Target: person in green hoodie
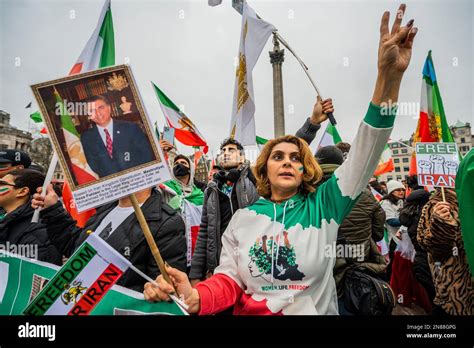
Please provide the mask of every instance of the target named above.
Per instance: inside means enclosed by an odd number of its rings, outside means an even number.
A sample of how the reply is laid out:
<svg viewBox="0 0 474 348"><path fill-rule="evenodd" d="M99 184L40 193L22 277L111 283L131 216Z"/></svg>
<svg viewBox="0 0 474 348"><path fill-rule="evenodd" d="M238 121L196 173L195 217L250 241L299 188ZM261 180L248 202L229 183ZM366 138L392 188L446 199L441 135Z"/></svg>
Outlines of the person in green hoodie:
<svg viewBox="0 0 474 348"><path fill-rule="evenodd" d="M397 102L402 77L410 62L413 41L417 31L411 19L406 26L400 26L406 6L401 4L390 32L389 28L389 12L385 12L382 18L378 56L378 74L373 96L365 117L359 127L347 160L335 171L333 176L321 185L316 185L322 179L322 171L305 141L290 135L271 140L266 144L258 158L254 170L258 192L261 197L257 202L235 213L222 237L222 249L219 266L214 270L214 275L192 287L186 274L169 266L167 269L175 289L189 307L188 312L203 315L214 314L234 306L234 315L338 314L337 294L333 271L336 256L331 250L331 246L336 242L339 226L350 211L372 175L391 133L395 119L396 108L391 106ZM144 296L148 301L167 300L174 289L161 276L156 279L157 285L150 283L145 284Z"/></svg>

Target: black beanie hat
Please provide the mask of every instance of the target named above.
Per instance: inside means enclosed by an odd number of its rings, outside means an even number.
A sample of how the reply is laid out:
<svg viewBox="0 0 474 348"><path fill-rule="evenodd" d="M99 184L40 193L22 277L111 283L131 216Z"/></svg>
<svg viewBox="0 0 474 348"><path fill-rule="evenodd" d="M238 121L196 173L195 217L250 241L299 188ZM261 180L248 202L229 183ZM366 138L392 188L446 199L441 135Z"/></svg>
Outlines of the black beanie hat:
<svg viewBox="0 0 474 348"><path fill-rule="evenodd" d="M330 145L331 146L326 146L319 149L316 154L315 157L319 165L328 164L332 164L341 165L344 161L344 157L342 151L338 148L336 146Z"/></svg>

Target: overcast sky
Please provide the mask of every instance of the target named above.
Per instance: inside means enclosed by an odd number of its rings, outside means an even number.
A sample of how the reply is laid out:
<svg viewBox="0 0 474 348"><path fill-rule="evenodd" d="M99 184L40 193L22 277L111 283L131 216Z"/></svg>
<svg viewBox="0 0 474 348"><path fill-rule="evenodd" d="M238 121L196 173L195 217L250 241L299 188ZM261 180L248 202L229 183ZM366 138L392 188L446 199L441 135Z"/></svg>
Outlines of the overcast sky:
<svg viewBox="0 0 474 348"><path fill-rule="evenodd" d="M221 6L211 7L204 1L112 0L117 65L128 59L150 118L163 126L164 119L150 83L154 82L178 105L184 106L184 110L215 150L229 130L235 72L234 58L237 54L240 37L241 16L230 6L230 0L224 0ZM248 0L260 16L277 27L280 33L306 63L323 96L333 98L338 128L343 140L351 142L358 124L364 115L372 95L375 78L380 18L384 10L390 10L393 18L400 1L276 1ZM12 114L12 125L27 130L30 111L24 107L33 100L33 111L38 109L29 85L65 76L77 59L97 23L103 0L0 0L0 59L1 71L0 108ZM419 30L415 42L412 60L403 80L399 101L413 111L397 118L392 139L408 138L416 127L422 68L429 48L433 50L433 58L449 124L458 121L473 122L474 108L474 1L456 0L430 1L406 1L407 9L404 23L413 17ZM286 50L283 74L286 132L293 134L310 114L315 98L315 93L300 66ZM272 69L268 54L272 47L270 39L253 72L256 107L257 134L266 138L273 137Z"/></svg>

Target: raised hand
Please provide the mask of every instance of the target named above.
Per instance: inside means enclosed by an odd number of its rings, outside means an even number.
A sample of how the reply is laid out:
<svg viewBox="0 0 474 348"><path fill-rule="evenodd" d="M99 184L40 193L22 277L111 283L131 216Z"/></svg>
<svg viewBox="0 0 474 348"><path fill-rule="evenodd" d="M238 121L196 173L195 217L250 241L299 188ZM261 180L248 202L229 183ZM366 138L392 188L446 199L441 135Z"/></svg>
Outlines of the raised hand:
<svg viewBox="0 0 474 348"><path fill-rule="evenodd" d="M411 57L414 38L418 30L416 27L413 27L414 20L410 20L406 26L401 26L401 24L406 7L403 3L399 8L391 31L389 31L389 26L390 12L385 12L382 17L380 29L380 37L378 53L378 71L377 80L372 99L372 103L379 106L391 108L398 100L398 96L401 82L403 75L409 64Z"/></svg>
<svg viewBox="0 0 474 348"><path fill-rule="evenodd" d="M319 124L323 122L328 119L327 114L335 111L332 103L332 99L326 99L323 101L318 95L317 99L316 103L315 103L310 121L313 124Z"/></svg>
<svg viewBox="0 0 474 348"><path fill-rule="evenodd" d="M164 140L160 140L160 145L163 151L166 152L167 152L173 149L173 145L168 142Z"/></svg>
<svg viewBox="0 0 474 348"><path fill-rule="evenodd" d="M389 26L390 12L386 11L382 17L380 29L380 38L378 56L378 65L379 73L388 74L391 76L393 74L398 74L402 75L407 68L411 58L413 42L418 29L413 26L415 20L411 19L403 28L401 24L405 11L407 5L401 4L398 10L391 31L389 31Z"/></svg>

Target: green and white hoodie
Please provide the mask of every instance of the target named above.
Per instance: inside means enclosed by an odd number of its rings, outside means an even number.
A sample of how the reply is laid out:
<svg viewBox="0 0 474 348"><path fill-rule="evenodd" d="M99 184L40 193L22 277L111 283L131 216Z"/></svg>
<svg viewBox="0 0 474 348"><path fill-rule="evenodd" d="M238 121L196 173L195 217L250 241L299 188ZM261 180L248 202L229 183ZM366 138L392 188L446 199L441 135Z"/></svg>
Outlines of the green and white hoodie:
<svg viewBox="0 0 474 348"><path fill-rule="evenodd" d="M335 261L335 245L339 226L350 211L359 195L366 186L377 165L393 127L395 110L391 110L388 116L384 116L381 108L371 103L364 119L361 123L347 159L335 172L329 180L319 186L316 191L307 195L299 194L280 204L276 204L264 198L259 199L256 203L235 213L222 237L222 250L220 260L220 265L216 268L214 276L196 286L201 298L201 314L209 314L217 312L235 304L234 314L338 314L336 287L333 275L333 269Z"/></svg>

